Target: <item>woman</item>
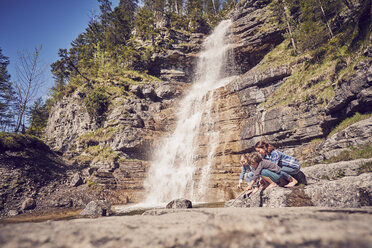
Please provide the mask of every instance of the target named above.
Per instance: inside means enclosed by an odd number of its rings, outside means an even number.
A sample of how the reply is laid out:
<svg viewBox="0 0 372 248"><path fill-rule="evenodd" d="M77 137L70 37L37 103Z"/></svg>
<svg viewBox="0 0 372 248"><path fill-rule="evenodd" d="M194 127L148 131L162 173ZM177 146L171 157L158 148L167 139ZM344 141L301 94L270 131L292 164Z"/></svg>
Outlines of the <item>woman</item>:
<svg viewBox="0 0 372 248"><path fill-rule="evenodd" d="M300 171L300 166L298 162L295 158L281 152L277 150L275 150L275 147L270 144L265 142L266 141L259 141L255 146L255 150L262 155L263 159L269 160L270 161L276 164L280 167L285 179L290 182L284 187L291 187L295 186L298 182L293 176L298 174Z"/></svg>

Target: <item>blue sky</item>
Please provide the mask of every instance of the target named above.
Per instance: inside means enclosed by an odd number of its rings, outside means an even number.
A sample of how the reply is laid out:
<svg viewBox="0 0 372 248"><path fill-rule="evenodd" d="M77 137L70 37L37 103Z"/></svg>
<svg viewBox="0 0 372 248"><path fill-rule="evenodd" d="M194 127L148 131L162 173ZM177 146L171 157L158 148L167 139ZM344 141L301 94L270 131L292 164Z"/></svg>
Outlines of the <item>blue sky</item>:
<svg viewBox="0 0 372 248"><path fill-rule="evenodd" d="M3 55L9 57L10 63L8 70L12 80L16 81L15 65L18 55L18 51L26 51L33 52L35 46L43 45L40 56L43 63L48 65L45 75L46 83L44 88L39 92L39 96L45 96L50 88L53 86L53 80L50 71L50 64L54 62L58 59L58 50L61 48L70 48L70 44L79 34L83 32L87 26L93 9L98 16L99 12L99 4L97 0L0 0L0 46L3 51ZM113 7L118 5L119 0L111 0Z"/></svg>

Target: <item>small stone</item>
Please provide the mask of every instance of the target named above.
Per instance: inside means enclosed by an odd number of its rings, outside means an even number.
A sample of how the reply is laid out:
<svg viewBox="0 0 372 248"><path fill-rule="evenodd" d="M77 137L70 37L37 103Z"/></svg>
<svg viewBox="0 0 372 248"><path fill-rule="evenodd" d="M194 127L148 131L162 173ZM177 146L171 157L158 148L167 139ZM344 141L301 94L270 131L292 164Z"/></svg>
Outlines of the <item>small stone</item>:
<svg viewBox="0 0 372 248"><path fill-rule="evenodd" d="M11 210L9 211L8 212L8 216L11 217L17 216L19 214L18 210Z"/></svg>
<svg viewBox="0 0 372 248"><path fill-rule="evenodd" d="M35 208L36 207L36 203L34 199L33 198L29 198L25 200L22 204L21 209L24 210L30 210Z"/></svg>
<svg viewBox="0 0 372 248"><path fill-rule="evenodd" d="M70 186L73 187L77 187L83 184L83 181L78 173L76 173L70 183Z"/></svg>

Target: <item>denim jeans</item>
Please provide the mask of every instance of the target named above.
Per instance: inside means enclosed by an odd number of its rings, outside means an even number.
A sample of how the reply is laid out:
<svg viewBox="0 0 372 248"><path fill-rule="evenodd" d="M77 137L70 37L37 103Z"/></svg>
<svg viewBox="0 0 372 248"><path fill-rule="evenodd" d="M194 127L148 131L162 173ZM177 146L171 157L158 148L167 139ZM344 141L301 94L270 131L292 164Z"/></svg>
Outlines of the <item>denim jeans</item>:
<svg viewBox="0 0 372 248"><path fill-rule="evenodd" d="M281 168L281 172L286 180L289 181L292 176L297 174L298 172L299 174L300 169L298 168L294 169L296 168L288 167L289 166L284 166L282 167Z"/></svg>
<svg viewBox="0 0 372 248"><path fill-rule="evenodd" d="M280 183L280 179L285 176L283 174L281 171L279 174L271 171L267 169L263 169L261 172L261 175L265 177L269 177L272 181L276 183Z"/></svg>

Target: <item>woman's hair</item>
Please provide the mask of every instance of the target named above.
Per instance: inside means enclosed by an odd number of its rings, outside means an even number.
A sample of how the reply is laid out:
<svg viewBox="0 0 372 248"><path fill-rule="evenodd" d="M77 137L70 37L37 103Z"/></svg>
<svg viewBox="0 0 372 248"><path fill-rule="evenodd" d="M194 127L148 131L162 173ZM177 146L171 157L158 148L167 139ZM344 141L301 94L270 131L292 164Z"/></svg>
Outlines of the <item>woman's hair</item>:
<svg viewBox="0 0 372 248"><path fill-rule="evenodd" d="M259 163L263 160L261 156L258 152L254 152L250 154L250 162L253 163Z"/></svg>
<svg viewBox="0 0 372 248"><path fill-rule="evenodd" d="M274 146L264 141L260 141L256 143L255 148L260 148L265 150L267 154L270 154L275 148Z"/></svg>

